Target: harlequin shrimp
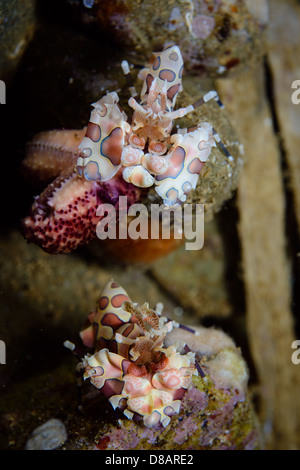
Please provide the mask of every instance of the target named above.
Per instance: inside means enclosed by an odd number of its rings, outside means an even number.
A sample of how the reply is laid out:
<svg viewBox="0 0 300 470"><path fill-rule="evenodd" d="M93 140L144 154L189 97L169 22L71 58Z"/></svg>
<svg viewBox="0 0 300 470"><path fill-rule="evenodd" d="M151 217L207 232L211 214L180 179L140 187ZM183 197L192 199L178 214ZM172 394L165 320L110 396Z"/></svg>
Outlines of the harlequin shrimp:
<svg viewBox="0 0 300 470"><path fill-rule="evenodd" d="M177 97L182 88L183 61L179 47L174 45L166 48L161 53L155 53L153 63L139 72L138 77L143 83L139 99L133 83L128 62L124 60L121 65L128 82L131 95L128 104L134 110L130 124L127 117L118 104L119 98L116 92L108 93L92 105L93 107L85 135L79 146L81 153L77 160L77 174L89 181L108 181L120 170L125 181L143 189L154 186L156 192L168 206L184 202L188 193L196 187L199 175L213 148L219 145L228 161L234 160L211 123L201 122L194 127L173 132L173 124L176 119L182 117L211 100L215 100L223 108L216 91L210 91L194 103L184 108L174 110Z"/></svg>
<svg viewBox="0 0 300 470"><path fill-rule="evenodd" d="M193 331L161 315L162 307L159 303L154 311L147 302L141 306L131 301L126 291L113 280L107 284L97 301L96 309L88 318L88 324L80 333L82 344L93 352L83 355L77 352L79 347L68 341L63 344L76 354L81 356L77 369L82 372L84 380L89 379L91 383L107 397L113 408L121 410L127 418L142 421L146 427L167 426L173 415L179 412L182 399L186 390L191 388L193 375L202 375L202 370L195 360L195 354L186 347L185 354L178 353L175 346L164 347L165 336L175 327L179 327Z"/></svg>

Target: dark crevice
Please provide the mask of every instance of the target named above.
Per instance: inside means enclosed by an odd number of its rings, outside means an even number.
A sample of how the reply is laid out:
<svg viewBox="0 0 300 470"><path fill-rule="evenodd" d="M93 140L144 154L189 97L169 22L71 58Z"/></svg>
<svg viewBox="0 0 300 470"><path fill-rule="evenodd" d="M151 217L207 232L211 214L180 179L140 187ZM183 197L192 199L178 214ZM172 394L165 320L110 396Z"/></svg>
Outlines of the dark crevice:
<svg viewBox="0 0 300 470"><path fill-rule="evenodd" d="M265 75L265 88L270 110L272 115L273 129L278 139L278 146L280 151L283 186L285 195L285 228L286 248L291 268L292 310L294 315L296 334L298 338L300 335L300 319L298 314L300 307L300 259L297 255L300 251L299 233L296 216L296 210L294 202L294 196L290 184L289 174L291 170L288 165L284 143L277 114L274 87L274 81L271 67L266 56L264 61Z"/></svg>

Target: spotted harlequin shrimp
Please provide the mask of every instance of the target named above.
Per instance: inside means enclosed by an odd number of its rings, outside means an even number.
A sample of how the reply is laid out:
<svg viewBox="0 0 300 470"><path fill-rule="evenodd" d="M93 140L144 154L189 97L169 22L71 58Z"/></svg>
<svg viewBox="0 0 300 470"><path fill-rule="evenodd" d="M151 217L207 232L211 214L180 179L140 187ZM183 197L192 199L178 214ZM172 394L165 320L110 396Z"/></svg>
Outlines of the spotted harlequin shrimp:
<svg viewBox="0 0 300 470"><path fill-rule="evenodd" d="M124 60L121 65L124 73L127 78L132 96L128 102L133 111L130 125L127 116L119 107L117 92L109 93L95 103L85 135L79 147L82 152L77 161L77 171L79 176L91 180L108 181L120 170L125 181L142 188L154 186L157 194L162 198L165 205L172 205L184 202L188 193L196 187L199 175L213 148L218 144L228 160L232 160L230 153L211 124L203 122L191 129L179 129L177 133L172 133L174 120L191 112L201 105L213 99L223 108L216 91L210 91L192 105L174 111L178 94L182 89L183 60L178 46L173 45L154 55L153 63L140 71L138 76L143 82L139 100L132 80L128 63Z"/></svg>
<svg viewBox="0 0 300 470"><path fill-rule="evenodd" d="M174 346L164 347L164 340L167 334L175 327L187 328L161 315L161 309L157 306L156 310L151 309L147 302L141 306L131 301L125 290L114 281L110 281L103 290L97 302L96 311L88 316L88 326L81 331L80 335L84 346L93 352L83 355L77 368L82 372L84 380L89 379L91 383L107 397L114 409L119 409L128 418L142 421L146 427L168 426L171 416L179 412L182 398L186 390L191 387L193 375L201 374L201 370L195 360L195 354L187 348L185 355L179 353ZM78 354L78 347L66 340L65 346Z"/></svg>
<svg viewBox="0 0 300 470"><path fill-rule="evenodd" d="M77 165L77 170L79 175L84 177L88 180L97 180L106 181L110 179L117 173L121 166L120 157L124 143L125 132L129 130L130 126L126 121L126 117L125 113L121 112L117 104L119 99L117 93L113 92L108 94L92 105L94 108L91 114L85 136L79 146L84 158L78 156Z"/></svg>

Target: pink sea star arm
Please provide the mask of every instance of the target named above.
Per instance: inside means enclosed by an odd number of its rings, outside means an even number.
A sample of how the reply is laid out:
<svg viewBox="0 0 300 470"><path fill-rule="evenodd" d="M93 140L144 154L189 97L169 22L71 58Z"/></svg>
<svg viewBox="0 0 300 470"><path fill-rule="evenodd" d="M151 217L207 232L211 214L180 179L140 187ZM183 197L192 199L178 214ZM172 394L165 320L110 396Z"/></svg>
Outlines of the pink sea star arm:
<svg viewBox="0 0 300 470"><path fill-rule="evenodd" d="M22 168L25 176L31 180L42 182L49 182L61 174L61 172L67 170L70 166L74 166L78 157L81 153L78 147L84 136L86 128L76 130L57 130L41 132L36 135L27 145L27 149L26 156L22 163Z"/></svg>

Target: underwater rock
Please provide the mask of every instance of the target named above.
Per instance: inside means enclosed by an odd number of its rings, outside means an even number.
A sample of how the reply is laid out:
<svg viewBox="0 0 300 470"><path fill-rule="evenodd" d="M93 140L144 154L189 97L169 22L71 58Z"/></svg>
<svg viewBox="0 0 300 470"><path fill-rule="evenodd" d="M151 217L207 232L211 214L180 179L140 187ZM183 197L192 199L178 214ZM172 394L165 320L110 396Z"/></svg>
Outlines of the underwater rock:
<svg viewBox="0 0 300 470"><path fill-rule="evenodd" d="M64 424L61 420L57 419L50 419L45 423L38 427L33 431L31 436L26 443L25 450L52 450L56 449L65 443L67 439L67 434L66 429Z"/></svg>
<svg viewBox="0 0 300 470"><path fill-rule="evenodd" d="M196 71L202 75L221 76L241 70L251 62L256 60L263 52L261 33L268 20L267 1L261 0L248 2L233 0L187 0L183 1L175 0L167 2L163 0L143 0L141 13L141 2L137 0L126 0L122 2L115 1L97 1L93 2L92 8L81 8L83 23L96 25L108 37L112 37L114 41L118 41L123 49L131 50L132 60L143 60L153 51L159 50L167 45L177 43L181 48L186 66L189 71Z"/></svg>
<svg viewBox="0 0 300 470"><path fill-rule="evenodd" d="M184 326L170 320L163 315L163 307L159 303L153 311L146 302L141 307L131 302L126 291L114 281L110 281L99 296L96 309L88 318L86 326L80 333L83 344L91 352L83 356L76 369L82 371L84 380L89 379L92 385L102 392L122 418L116 424L108 422L92 440L97 443L93 448L114 450L150 449L163 450L196 449L253 449L259 447L258 432L254 413L247 390L248 369L239 349L231 338L221 331L211 328ZM80 346L66 341L65 346L79 354ZM83 407L91 400L87 394Z"/></svg>
<svg viewBox="0 0 300 470"><path fill-rule="evenodd" d="M182 354L173 346L165 348L164 343L166 335L177 324L162 315L162 308L158 305L156 310L150 309L148 302L140 306L132 302L124 288L112 279L101 292L96 304L96 308L88 317L86 326L79 332L83 344L90 352L83 355L75 370L81 371L84 380L89 379L92 384L101 391L115 409L128 418L143 423L145 427L154 428L166 427L170 422L173 415L179 412L182 397L190 387L193 376L198 375L198 371L194 353L184 350ZM76 344L67 341L63 344L78 355Z"/></svg>
<svg viewBox="0 0 300 470"><path fill-rule="evenodd" d="M221 234L218 231L218 227L215 219L210 222L205 222L204 235L204 244L201 250L193 251L189 251L183 246L165 257L158 260L150 266L151 274L163 287L164 291L169 293L186 311L192 311L198 318L209 317L228 317L232 312L232 307L227 289L229 275L226 271L225 264L225 249ZM230 282L236 281L231 277Z"/></svg>
<svg viewBox="0 0 300 470"><path fill-rule="evenodd" d="M46 253L33 244L27 244L20 233L16 229L3 236L0 246L0 261L2 268L0 274L0 282L2 294L0 298L1 322L1 338L5 343L9 355L10 367L0 367L0 384L8 384L15 380L25 380L32 375L50 369L61 361L64 349L61 345L66 337L79 330L83 322L86 313L94 308L94 300L98 294L100 285L107 283L112 276L119 279L120 283L125 284L137 301L142 302L144 295L152 304L159 297L169 311L173 312L176 305L170 296L159 293L160 285L144 272L136 268L125 267L111 261L105 252L100 260L95 257L95 252L83 252L75 254L53 256ZM47 403L47 397L42 399Z"/></svg>

